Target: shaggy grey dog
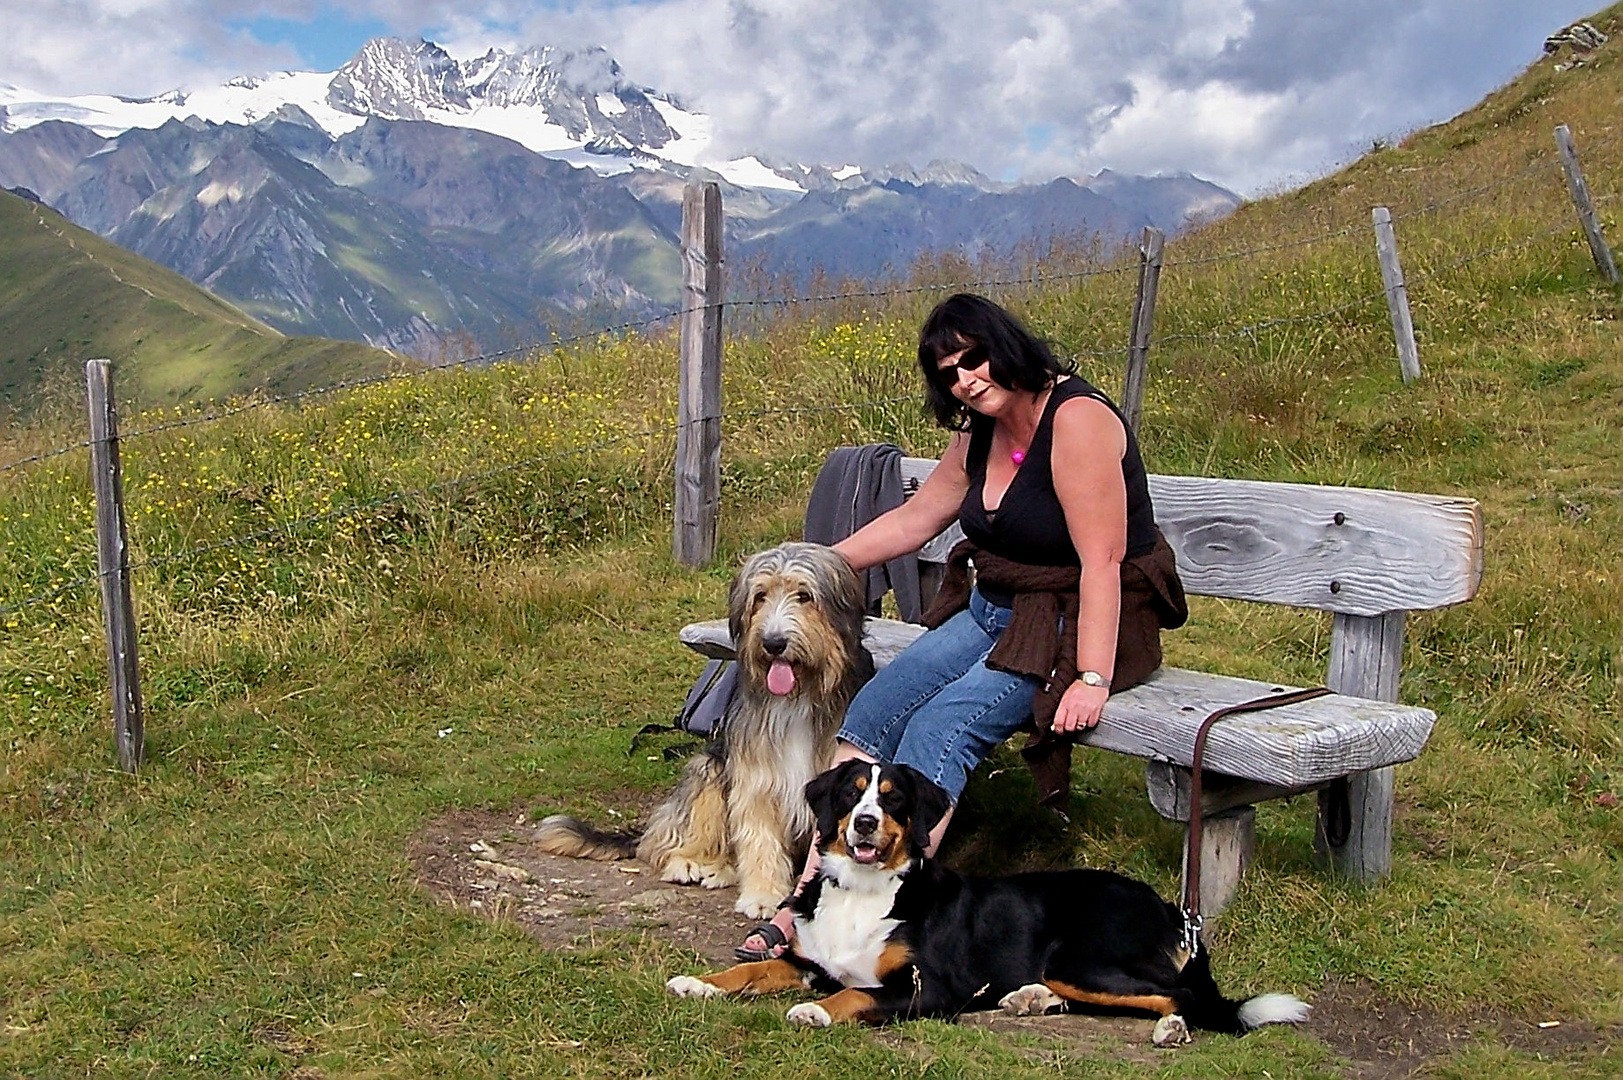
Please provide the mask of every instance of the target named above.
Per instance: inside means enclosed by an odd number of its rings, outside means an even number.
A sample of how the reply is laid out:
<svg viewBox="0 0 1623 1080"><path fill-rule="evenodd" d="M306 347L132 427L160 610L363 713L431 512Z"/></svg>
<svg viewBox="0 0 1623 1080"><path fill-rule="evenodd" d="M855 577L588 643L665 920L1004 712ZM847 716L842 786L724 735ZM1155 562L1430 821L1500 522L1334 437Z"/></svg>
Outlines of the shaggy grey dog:
<svg viewBox="0 0 1623 1080"><path fill-rule="evenodd" d="M690 761L677 788L654 812L641 834L605 833L564 814L545 818L536 831L539 848L552 854L604 860L638 857L658 870L663 880L715 888L740 885L736 910L752 918L769 918L790 890L815 824L803 788L830 765L837 733L852 695L874 672L873 660L862 643L865 592L853 570L832 548L810 543L787 543L751 556L733 580L729 595L729 623L739 662L738 685L716 738Z"/></svg>

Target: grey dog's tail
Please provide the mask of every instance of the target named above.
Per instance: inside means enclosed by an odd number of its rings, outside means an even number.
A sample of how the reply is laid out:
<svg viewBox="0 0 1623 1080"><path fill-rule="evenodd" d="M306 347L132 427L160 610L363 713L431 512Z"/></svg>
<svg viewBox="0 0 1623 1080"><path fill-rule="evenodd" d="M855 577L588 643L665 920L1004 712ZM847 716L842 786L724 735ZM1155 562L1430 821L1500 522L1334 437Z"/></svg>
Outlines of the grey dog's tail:
<svg viewBox="0 0 1623 1080"><path fill-rule="evenodd" d="M635 856L640 834L599 830L567 815L552 815L542 820L536 829L535 840L540 850L555 855L604 861L625 860Z"/></svg>

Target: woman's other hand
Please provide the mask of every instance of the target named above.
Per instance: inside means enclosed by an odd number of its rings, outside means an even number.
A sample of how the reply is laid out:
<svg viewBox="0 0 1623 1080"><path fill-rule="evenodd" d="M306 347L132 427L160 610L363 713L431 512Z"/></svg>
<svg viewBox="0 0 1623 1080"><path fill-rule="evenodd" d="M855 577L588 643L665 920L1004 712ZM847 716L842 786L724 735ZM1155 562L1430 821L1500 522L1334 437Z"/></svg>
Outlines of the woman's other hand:
<svg viewBox="0 0 1623 1080"><path fill-rule="evenodd" d="M1105 686L1092 686L1076 680L1066 689L1059 703L1052 725L1054 731L1062 734L1083 731L1095 727L1101 718L1103 707L1109 695L1109 689Z"/></svg>

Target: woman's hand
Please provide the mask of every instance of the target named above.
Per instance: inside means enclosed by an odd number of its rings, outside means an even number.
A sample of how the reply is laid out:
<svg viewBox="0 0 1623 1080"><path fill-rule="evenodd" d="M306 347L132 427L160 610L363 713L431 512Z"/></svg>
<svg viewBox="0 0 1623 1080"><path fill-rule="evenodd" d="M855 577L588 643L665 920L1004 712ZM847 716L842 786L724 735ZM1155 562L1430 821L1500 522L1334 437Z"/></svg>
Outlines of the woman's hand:
<svg viewBox="0 0 1623 1080"><path fill-rule="evenodd" d="M1078 680L1073 682L1062 695L1052 725L1054 732L1066 734L1090 729L1097 725L1101 717L1104 705L1109 695L1109 689L1105 686L1091 686Z"/></svg>

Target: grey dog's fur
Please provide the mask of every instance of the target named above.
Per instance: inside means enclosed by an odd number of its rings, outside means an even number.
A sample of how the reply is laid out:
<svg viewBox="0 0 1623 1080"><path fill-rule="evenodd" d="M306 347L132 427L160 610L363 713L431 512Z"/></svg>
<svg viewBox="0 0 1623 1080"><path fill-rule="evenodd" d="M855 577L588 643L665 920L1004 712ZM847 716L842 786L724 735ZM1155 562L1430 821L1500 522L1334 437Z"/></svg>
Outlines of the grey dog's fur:
<svg viewBox="0 0 1623 1080"><path fill-rule="evenodd" d="M862 642L865 589L843 558L827 546L795 542L762 551L748 560L733 580L729 595L729 624L739 659L738 685L716 738L690 761L675 791L655 810L642 834L604 833L563 814L545 818L536 832L539 848L553 854L604 860L638 857L656 868L664 880L716 888L739 884L737 911L753 918L768 918L793 885L795 870L808 845L814 823L803 793L806 784L830 765L837 733L853 693L873 674L873 662ZM768 669L779 657L790 662L796 677L792 693L774 696L766 687Z"/></svg>

